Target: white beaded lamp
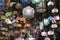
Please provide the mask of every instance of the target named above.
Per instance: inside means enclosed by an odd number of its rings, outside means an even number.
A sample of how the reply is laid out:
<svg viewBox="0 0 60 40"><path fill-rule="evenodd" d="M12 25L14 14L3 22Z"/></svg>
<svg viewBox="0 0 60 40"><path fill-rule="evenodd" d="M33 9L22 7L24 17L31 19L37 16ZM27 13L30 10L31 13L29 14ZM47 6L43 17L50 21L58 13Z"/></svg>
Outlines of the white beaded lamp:
<svg viewBox="0 0 60 40"><path fill-rule="evenodd" d="M52 13L58 13L59 10L57 8L53 8L52 11Z"/></svg>
<svg viewBox="0 0 60 40"><path fill-rule="evenodd" d="M45 32L41 32L41 36L47 36L47 33Z"/></svg>
<svg viewBox="0 0 60 40"><path fill-rule="evenodd" d="M47 4L49 6L54 6L54 2L50 0Z"/></svg>
<svg viewBox="0 0 60 40"><path fill-rule="evenodd" d="M33 18L34 16L35 11L34 10L32 7L28 6L24 8L23 8L22 12L23 10L23 17L28 18Z"/></svg>
<svg viewBox="0 0 60 40"><path fill-rule="evenodd" d="M43 40L51 40L49 39L51 38L47 37Z"/></svg>
<svg viewBox="0 0 60 40"><path fill-rule="evenodd" d="M47 34L50 35L54 35L54 32L52 31L48 31Z"/></svg>
<svg viewBox="0 0 60 40"><path fill-rule="evenodd" d="M52 23L51 28L57 28L58 27L57 24L53 24Z"/></svg>

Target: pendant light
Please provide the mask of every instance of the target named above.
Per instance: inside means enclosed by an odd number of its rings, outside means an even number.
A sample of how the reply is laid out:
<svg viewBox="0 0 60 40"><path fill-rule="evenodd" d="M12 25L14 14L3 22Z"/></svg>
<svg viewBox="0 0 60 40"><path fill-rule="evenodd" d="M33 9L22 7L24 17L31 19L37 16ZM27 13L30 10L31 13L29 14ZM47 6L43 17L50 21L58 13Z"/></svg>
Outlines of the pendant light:
<svg viewBox="0 0 60 40"><path fill-rule="evenodd" d="M54 2L50 0L47 4L47 6L54 6Z"/></svg>
<svg viewBox="0 0 60 40"><path fill-rule="evenodd" d="M24 8L23 7L22 13L23 11L23 17L27 18L31 18L30 19L34 17L35 10L33 10L35 9L29 6L28 6Z"/></svg>

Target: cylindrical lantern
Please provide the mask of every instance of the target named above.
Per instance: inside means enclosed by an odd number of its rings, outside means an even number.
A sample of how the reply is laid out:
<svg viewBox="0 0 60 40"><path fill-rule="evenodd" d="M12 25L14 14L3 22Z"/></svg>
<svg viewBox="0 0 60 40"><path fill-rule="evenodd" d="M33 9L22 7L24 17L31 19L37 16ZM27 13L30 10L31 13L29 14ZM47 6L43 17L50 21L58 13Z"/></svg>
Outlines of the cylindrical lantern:
<svg viewBox="0 0 60 40"><path fill-rule="evenodd" d="M46 4L49 6L54 6L54 2L52 1L50 1Z"/></svg>
<svg viewBox="0 0 60 40"><path fill-rule="evenodd" d="M52 13L58 13L58 9L57 8L53 8L52 11Z"/></svg>
<svg viewBox="0 0 60 40"><path fill-rule="evenodd" d="M42 0L32 0L30 1L34 4L42 2Z"/></svg>
<svg viewBox="0 0 60 40"><path fill-rule="evenodd" d="M28 18L33 18L34 16L35 11L34 10L32 7L28 6L25 8L23 8L23 17Z"/></svg>

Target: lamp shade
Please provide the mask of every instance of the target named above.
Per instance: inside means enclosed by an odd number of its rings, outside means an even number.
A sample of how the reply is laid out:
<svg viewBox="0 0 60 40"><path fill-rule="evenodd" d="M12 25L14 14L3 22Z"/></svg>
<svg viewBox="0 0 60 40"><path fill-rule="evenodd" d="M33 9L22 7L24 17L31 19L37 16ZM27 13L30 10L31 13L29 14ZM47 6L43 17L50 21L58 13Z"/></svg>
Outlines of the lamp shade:
<svg viewBox="0 0 60 40"><path fill-rule="evenodd" d="M45 26L49 25L50 24L50 20L46 18L43 20Z"/></svg>
<svg viewBox="0 0 60 40"><path fill-rule="evenodd" d="M54 32L52 31L48 31L48 35L54 35Z"/></svg>
<svg viewBox="0 0 60 40"><path fill-rule="evenodd" d="M52 23L51 28L57 28L59 26L57 24L53 24Z"/></svg>
<svg viewBox="0 0 60 40"><path fill-rule="evenodd" d="M41 32L41 36L47 36L47 33L45 32Z"/></svg>
<svg viewBox="0 0 60 40"><path fill-rule="evenodd" d="M51 40L49 39L51 38L47 37L43 40Z"/></svg>
<svg viewBox="0 0 60 40"><path fill-rule="evenodd" d="M42 2L42 0L32 0L30 1L34 4Z"/></svg>
<svg viewBox="0 0 60 40"><path fill-rule="evenodd" d="M48 19L51 20L54 18L51 16L49 16Z"/></svg>
<svg viewBox="0 0 60 40"><path fill-rule="evenodd" d="M5 15L8 17L10 17L12 14L12 12L7 12Z"/></svg>
<svg viewBox="0 0 60 40"><path fill-rule="evenodd" d="M57 8L53 8L52 11L52 13L58 13L58 9Z"/></svg>
<svg viewBox="0 0 60 40"><path fill-rule="evenodd" d="M54 6L54 2L52 1L50 1L46 4L49 6Z"/></svg>
<svg viewBox="0 0 60 40"><path fill-rule="evenodd" d="M32 7L28 6L24 8L23 8L22 12L23 10L23 17L28 18L33 18L34 16L35 11L34 10Z"/></svg>
<svg viewBox="0 0 60 40"><path fill-rule="evenodd" d="M27 0L22 0L22 3L29 3L31 1Z"/></svg>

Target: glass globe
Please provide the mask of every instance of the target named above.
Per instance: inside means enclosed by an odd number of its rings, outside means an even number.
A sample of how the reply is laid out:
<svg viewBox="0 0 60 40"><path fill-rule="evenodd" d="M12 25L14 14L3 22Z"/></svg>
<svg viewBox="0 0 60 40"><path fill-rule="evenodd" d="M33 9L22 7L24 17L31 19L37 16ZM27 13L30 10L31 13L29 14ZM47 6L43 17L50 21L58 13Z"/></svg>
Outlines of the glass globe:
<svg viewBox="0 0 60 40"><path fill-rule="evenodd" d="M52 5L50 6L54 6L54 2L53 1L49 1L47 4L48 6Z"/></svg>
<svg viewBox="0 0 60 40"><path fill-rule="evenodd" d="M23 10L23 17L28 18L33 18L34 16L35 11L32 7L28 6L25 8L23 8L22 12Z"/></svg>
<svg viewBox="0 0 60 40"><path fill-rule="evenodd" d="M47 37L43 40L51 40L49 39L51 38Z"/></svg>
<svg viewBox="0 0 60 40"><path fill-rule="evenodd" d="M5 13L5 16L10 17L12 14L12 12L9 12Z"/></svg>
<svg viewBox="0 0 60 40"><path fill-rule="evenodd" d="M22 0L22 3L28 3L30 1L28 0Z"/></svg>
<svg viewBox="0 0 60 40"><path fill-rule="evenodd" d="M41 32L41 36L47 36L47 33L45 32Z"/></svg>
<svg viewBox="0 0 60 40"><path fill-rule="evenodd" d="M43 21L45 26L49 25L50 24L50 20L46 18L45 17Z"/></svg>
<svg viewBox="0 0 60 40"><path fill-rule="evenodd" d="M51 20L54 18L51 16L49 16L48 19Z"/></svg>
<svg viewBox="0 0 60 40"><path fill-rule="evenodd" d="M33 4L40 3L43 1L41 0L31 0L31 1Z"/></svg>
<svg viewBox="0 0 60 40"><path fill-rule="evenodd" d="M58 9L57 8L53 8L52 11L52 13L58 13Z"/></svg>
<svg viewBox="0 0 60 40"><path fill-rule="evenodd" d="M35 38L29 38L29 40L35 40Z"/></svg>
<svg viewBox="0 0 60 40"><path fill-rule="evenodd" d="M40 31L41 30L43 30L43 22L39 22Z"/></svg>
<svg viewBox="0 0 60 40"><path fill-rule="evenodd" d="M60 20L60 19L59 15L55 16L54 15L54 20Z"/></svg>
<svg viewBox="0 0 60 40"><path fill-rule="evenodd" d="M50 35L54 35L54 32L52 31L48 31L48 33L46 34Z"/></svg>
<svg viewBox="0 0 60 40"><path fill-rule="evenodd" d="M57 28L58 27L57 24L53 24L52 23L51 28Z"/></svg>

